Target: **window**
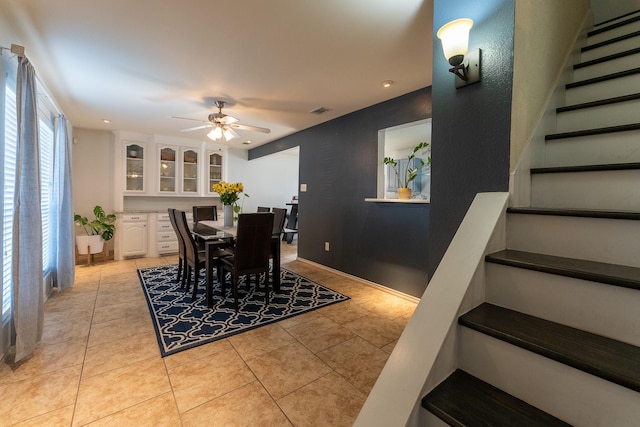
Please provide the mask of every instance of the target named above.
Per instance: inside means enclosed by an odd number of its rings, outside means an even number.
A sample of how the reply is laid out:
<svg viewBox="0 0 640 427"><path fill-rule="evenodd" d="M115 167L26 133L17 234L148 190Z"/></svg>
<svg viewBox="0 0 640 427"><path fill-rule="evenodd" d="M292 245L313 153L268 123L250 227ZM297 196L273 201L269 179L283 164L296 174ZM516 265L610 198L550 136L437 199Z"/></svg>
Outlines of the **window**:
<svg viewBox="0 0 640 427"><path fill-rule="evenodd" d="M2 288L3 294L2 303L2 318L4 323L7 319L11 305L12 275L12 247L14 203L16 163L17 129L16 95L14 90L8 83L5 88L5 122L3 178L3 197L2 224L3 228L2 237L3 264L2 267Z"/></svg>
<svg viewBox="0 0 640 427"><path fill-rule="evenodd" d="M45 276L53 266L50 265L52 260L51 253L51 238L53 234L51 217L52 209L53 158L54 150L54 124L53 119L48 111L40 110L39 115L40 174L41 208L42 228L43 250L43 267Z"/></svg>

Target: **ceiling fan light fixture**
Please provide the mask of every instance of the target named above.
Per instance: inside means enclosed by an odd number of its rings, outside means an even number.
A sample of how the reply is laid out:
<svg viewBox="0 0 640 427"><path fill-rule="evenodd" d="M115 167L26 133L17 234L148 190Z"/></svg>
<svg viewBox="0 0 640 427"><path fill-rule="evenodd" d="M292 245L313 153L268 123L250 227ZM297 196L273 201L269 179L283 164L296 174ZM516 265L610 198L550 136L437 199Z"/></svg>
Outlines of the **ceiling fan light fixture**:
<svg viewBox="0 0 640 427"><path fill-rule="evenodd" d="M218 126L216 126L213 130L209 132L207 136L211 139L215 141L216 141L222 138L222 131L220 127Z"/></svg>
<svg viewBox="0 0 640 427"><path fill-rule="evenodd" d="M228 141L236 137L235 133L229 129L227 128L226 127L223 133L224 136L226 141Z"/></svg>

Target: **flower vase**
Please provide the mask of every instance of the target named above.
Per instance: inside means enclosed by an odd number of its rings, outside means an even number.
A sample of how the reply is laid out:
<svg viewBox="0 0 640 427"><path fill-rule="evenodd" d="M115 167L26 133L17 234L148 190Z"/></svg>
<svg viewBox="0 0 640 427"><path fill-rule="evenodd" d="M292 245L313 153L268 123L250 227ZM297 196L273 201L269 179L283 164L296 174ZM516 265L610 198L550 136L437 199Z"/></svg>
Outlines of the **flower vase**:
<svg viewBox="0 0 640 427"><path fill-rule="evenodd" d="M233 222L234 214L233 205L223 205L223 217L224 221L223 225L226 229L227 228L233 227Z"/></svg>

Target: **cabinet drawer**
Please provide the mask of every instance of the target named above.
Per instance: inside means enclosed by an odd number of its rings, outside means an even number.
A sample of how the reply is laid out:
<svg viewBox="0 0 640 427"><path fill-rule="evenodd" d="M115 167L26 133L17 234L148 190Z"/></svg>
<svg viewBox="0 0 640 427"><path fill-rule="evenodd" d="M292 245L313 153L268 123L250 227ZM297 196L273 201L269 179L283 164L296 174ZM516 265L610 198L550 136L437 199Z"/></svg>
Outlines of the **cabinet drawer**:
<svg viewBox="0 0 640 427"><path fill-rule="evenodd" d="M157 253L160 254L173 253L178 252L178 243L179 242L176 241L172 242L165 242L157 243Z"/></svg>
<svg viewBox="0 0 640 427"><path fill-rule="evenodd" d="M147 220L147 215L145 214L123 214L122 217L122 221L125 222L146 222Z"/></svg>
<svg viewBox="0 0 640 427"><path fill-rule="evenodd" d="M160 232L173 231L173 228L170 222L157 222L156 230Z"/></svg>
<svg viewBox="0 0 640 427"><path fill-rule="evenodd" d="M177 241L177 237L175 233L171 230L167 231L159 231L156 236L157 243L158 242L164 242Z"/></svg>
<svg viewBox="0 0 640 427"><path fill-rule="evenodd" d="M169 215L168 213L165 213L161 214L157 214L157 221L165 221L169 223L170 223Z"/></svg>

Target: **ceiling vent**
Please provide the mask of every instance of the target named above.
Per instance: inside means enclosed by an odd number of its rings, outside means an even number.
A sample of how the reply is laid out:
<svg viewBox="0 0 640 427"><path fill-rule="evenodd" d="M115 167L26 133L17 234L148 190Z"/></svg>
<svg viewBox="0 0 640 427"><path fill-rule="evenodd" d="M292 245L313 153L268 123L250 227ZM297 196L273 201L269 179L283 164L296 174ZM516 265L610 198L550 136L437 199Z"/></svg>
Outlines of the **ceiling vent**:
<svg viewBox="0 0 640 427"><path fill-rule="evenodd" d="M311 114L315 114L319 115L324 113L330 111L330 110L324 107L318 107L313 110L310 111Z"/></svg>

